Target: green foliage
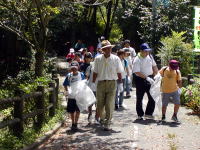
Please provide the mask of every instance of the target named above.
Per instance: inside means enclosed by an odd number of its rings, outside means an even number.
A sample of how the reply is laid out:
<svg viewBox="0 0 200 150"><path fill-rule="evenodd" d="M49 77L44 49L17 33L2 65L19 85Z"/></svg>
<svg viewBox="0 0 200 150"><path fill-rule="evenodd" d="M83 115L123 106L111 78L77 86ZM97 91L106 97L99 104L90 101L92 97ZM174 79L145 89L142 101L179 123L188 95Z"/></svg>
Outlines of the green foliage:
<svg viewBox="0 0 200 150"><path fill-rule="evenodd" d="M185 38L185 37L182 36L186 33L184 32L180 32L180 33L172 31L172 35L167 37L163 37L161 40L162 46L159 50L157 55L160 59L161 61L161 65L164 66L168 65L169 60L171 59L175 59L179 61L180 63L180 70L183 76L184 76L191 73L192 69L191 71L192 51L192 45L184 42Z"/></svg>
<svg viewBox="0 0 200 150"><path fill-rule="evenodd" d="M40 86L44 86L46 90L47 87L48 89L48 83L52 81L50 77L50 76L41 77L34 79L34 75L33 72L26 71L22 71L18 74L17 78L9 78L3 82L2 86L0 90L0 99L7 98L9 98L23 95L24 94L28 94L32 92L36 91L37 87ZM4 120L8 120L12 118L13 107L9 107L9 108L1 110L0 108L0 111L3 117L0 117ZM24 113L28 113L35 109L35 102L34 100L30 98L29 100L25 101ZM48 93L46 93L45 96L46 97L45 102L45 106L47 106L48 102L48 97L47 99ZM3 109L4 107L5 106L11 106L9 105L2 105ZM28 119L27 124L29 124L32 122L28 123L29 121Z"/></svg>
<svg viewBox="0 0 200 150"><path fill-rule="evenodd" d="M189 84L186 88L182 88L181 99L181 104L185 105L192 109L194 112L195 113L200 115L200 97L199 93L200 89L200 79L198 79L194 84L190 85Z"/></svg>
<svg viewBox="0 0 200 150"><path fill-rule="evenodd" d="M1 132L0 137L0 149L3 150L17 150L21 149L26 146L33 143L37 138L41 137L47 132L53 129L53 128L56 124L57 123L63 120L63 117L64 109L59 109L58 111L57 109L56 115L52 118L48 118L47 122L45 123L40 131L40 132L35 131L33 128L27 127L26 126L25 131L23 135L23 138L20 139L12 135L8 130L2 129L0 131Z"/></svg>
<svg viewBox="0 0 200 150"><path fill-rule="evenodd" d="M111 29L110 39L111 43L115 43L119 42L122 38L123 36L121 30L116 23L115 25L114 23L112 30Z"/></svg>

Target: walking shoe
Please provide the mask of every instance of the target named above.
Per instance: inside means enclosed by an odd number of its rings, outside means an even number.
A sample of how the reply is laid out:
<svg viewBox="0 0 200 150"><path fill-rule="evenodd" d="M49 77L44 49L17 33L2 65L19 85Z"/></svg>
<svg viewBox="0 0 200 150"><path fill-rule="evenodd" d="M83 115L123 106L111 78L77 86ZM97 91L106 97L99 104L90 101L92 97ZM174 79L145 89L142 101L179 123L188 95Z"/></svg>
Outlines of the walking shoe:
<svg viewBox="0 0 200 150"><path fill-rule="evenodd" d="M118 108L126 110L127 108L127 106L123 104L118 106L120 107Z"/></svg>
<svg viewBox="0 0 200 150"><path fill-rule="evenodd" d="M171 119L172 120L175 122L179 123L179 121L176 115L173 115Z"/></svg>
<svg viewBox="0 0 200 150"><path fill-rule="evenodd" d="M145 119L154 119L154 116L152 115L145 115Z"/></svg>
<svg viewBox="0 0 200 150"><path fill-rule="evenodd" d="M100 124L100 122L98 118L95 118L94 124Z"/></svg>
<svg viewBox="0 0 200 150"><path fill-rule="evenodd" d="M100 121L99 122L101 127L104 127L104 120L100 119Z"/></svg>
<svg viewBox="0 0 200 150"><path fill-rule="evenodd" d="M115 110L118 110L119 106L117 105L115 105Z"/></svg>
<svg viewBox="0 0 200 150"><path fill-rule="evenodd" d="M143 120L143 117L142 116L138 116L137 120Z"/></svg>
<svg viewBox="0 0 200 150"><path fill-rule="evenodd" d="M77 129L77 124L72 124L71 129L73 131L77 131L78 127Z"/></svg>
<svg viewBox="0 0 200 150"><path fill-rule="evenodd" d="M163 115L161 121L165 121L166 117L164 116Z"/></svg>
<svg viewBox="0 0 200 150"><path fill-rule="evenodd" d="M88 121L90 125L92 122L92 114L88 114Z"/></svg>
<svg viewBox="0 0 200 150"><path fill-rule="evenodd" d="M129 93L127 96L126 94L126 98L131 98L131 95Z"/></svg>
<svg viewBox="0 0 200 150"><path fill-rule="evenodd" d="M111 130L110 125L105 125L103 129L105 131L110 131Z"/></svg>

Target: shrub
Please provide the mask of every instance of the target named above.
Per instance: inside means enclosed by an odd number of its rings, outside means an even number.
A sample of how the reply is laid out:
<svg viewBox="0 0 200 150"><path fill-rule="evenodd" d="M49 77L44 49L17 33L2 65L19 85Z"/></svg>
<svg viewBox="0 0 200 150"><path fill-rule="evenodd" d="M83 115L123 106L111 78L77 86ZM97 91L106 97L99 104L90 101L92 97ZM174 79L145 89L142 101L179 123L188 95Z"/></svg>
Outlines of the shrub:
<svg viewBox="0 0 200 150"><path fill-rule="evenodd" d="M182 88L181 100L181 104L185 105L192 109L193 110L195 114L199 114L200 116L200 97L199 93L200 89L200 79L198 79L194 84L190 85L189 84L186 88Z"/></svg>
<svg viewBox="0 0 200 150"><path fill-rule="evenodd" d="M185 76L191 73L192 72L191 68L192 62L191 64L192 58L192 45L188 43L185 43L185 37L182 36L186 33L184 32L180 32L180 33L172 31L172 35L161 39L161 42L163 46L160 48L159 49L157 56L160 58L162 67L163 66L168 65L169 60L171 59L175 59L179 61L180 63L180 69L183 76Z"/></svg>

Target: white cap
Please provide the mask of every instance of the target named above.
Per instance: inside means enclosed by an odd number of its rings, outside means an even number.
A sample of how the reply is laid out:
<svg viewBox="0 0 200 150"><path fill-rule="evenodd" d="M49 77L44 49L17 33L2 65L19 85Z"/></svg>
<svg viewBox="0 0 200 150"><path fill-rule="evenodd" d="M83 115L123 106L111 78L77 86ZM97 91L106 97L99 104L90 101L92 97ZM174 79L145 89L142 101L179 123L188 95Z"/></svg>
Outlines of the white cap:
<svg viewBox="0 0 200 150"><path fill-rule="evenodd" d="M81 52L85 49L83 48L82 48L77 51Z"/></svg>
<svg viewBox="0 0 200 150"><path fill-rule="evenodd" d="M74 53L76 51L72 48L70 48L70 53Z"/></svg>

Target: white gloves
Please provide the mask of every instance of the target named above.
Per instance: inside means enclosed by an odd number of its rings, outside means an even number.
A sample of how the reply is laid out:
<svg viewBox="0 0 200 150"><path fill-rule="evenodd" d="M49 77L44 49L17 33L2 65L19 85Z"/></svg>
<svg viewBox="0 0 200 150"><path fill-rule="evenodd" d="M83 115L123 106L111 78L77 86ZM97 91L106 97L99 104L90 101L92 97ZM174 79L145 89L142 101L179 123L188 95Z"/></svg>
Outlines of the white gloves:
<svg viewBox="0 0 200 150"><path fill-rule="evenodd" d="M145 79L151 84L155 83L154 82L154 80L152 78L148 77Z"/></svg>

